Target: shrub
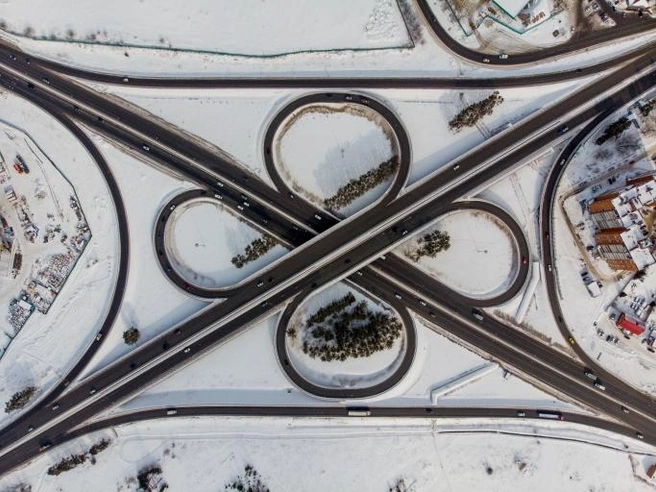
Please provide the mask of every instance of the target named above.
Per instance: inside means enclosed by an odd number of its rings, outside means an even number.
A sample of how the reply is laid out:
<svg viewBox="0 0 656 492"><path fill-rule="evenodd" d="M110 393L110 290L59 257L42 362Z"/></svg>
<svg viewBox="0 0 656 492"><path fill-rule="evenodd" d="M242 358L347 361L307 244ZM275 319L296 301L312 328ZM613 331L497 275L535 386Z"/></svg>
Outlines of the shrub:
<svg viewBox="0 0 656 492"><path fill-rule="evenodd" d="M244 474L239 476L234 480L226 485L224 490L227 491L252 492L269 492L269 488L264 483L261 477L252 465L245 465Z"/></svg>
<svg viewBox="0 0 656 492"><path fill-rule="evenodd" d="M599 146L604 143L612 137L618 138L624 131L630 127L631 123L626 117L623 117L608 125L604 130L603 134L595 140L595 144Z"/></svg>
<svg viewBox="0 0 656 492"><path fill-rule="evenodd" d="M129 328L131 329L126 330L123 334L123 338L125 343L129 345L133 345L137 343L140 337L140 333L138 329L134 327Z"/></svg>
<svg viewBox="0 0 656 492"><path fill-rule="evenodd" d="M5 408L5 412L8 413L23 408L33 396L38 389L34 386L29 386L24 389L15 393L6 404Z"/></svg>

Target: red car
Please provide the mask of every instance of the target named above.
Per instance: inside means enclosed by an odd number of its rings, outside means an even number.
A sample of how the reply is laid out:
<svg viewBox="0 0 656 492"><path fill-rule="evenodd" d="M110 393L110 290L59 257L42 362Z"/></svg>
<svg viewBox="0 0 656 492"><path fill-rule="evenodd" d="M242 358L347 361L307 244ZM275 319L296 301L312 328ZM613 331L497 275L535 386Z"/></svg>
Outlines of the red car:
<svg viewBox="0 0 656 492"><path fill-rule="evenodd" d="M14 167L18 174L23 174L23 170L19 164L18 163L14 163L13 167Z"/></svg>

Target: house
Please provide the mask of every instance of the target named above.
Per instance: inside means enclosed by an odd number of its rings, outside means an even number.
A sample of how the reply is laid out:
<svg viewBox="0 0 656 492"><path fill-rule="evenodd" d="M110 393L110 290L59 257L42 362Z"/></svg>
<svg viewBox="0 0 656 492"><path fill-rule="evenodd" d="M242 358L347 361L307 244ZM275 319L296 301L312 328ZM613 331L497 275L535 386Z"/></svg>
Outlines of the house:
<svg viewBox="0 0 656 492"><path fill-rule="evenodd" d="M641 335L645 329L638 324L638 323L627 318L625 314L621 313L616 322L616 325L621 329L635 335Z"/></svg>

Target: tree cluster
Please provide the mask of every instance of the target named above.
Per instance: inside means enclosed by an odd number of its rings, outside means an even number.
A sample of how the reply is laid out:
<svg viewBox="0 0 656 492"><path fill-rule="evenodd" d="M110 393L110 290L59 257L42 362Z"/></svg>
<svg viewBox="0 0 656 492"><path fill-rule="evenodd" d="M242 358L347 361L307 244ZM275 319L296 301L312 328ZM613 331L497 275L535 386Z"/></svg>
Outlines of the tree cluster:
<svg viewBox="0 0 656 492"><path fill-rule="evenodd" d="M412 492L414 489L414 487L407 485L404 479L400 478L395 482L393 486L389 487L389 492Z"/></svg>
<svg viewBox="0 0 656 492"><path fill-rule="evenodd" d="M640 110L643 116L649 116L649 115L654 108L656 108L656 98L650 100L645 104L641 106L640 105Z"/></svg>
<svg viewBox="0 0 656 492"><path fill-rule="evenodd" d="M627 129L630 127L631 123L629 119L625 117L623 117L607 126L604 131L602 135L595 140L596 145L601 145L612 137L617 138Z"/></svg>
<svg viewBox="0 0 656 492"><path fill-rule="evenodd" d="M95 465L95 456L108 447L111 443L110 439L104 438L92 446L87 452L78 454L73 454L67 457L63 458L58 462L47 469L47 474L56 476L64 472L68 471L89 460Z"/></svg>
<svg viewBox="0 0 656 492"><path fill-rule="evenodd" d="M494 108L502 103L504 99L499 93L498 91L494 91L491 95L484 99L468 106L457 114L449 123L449 127L452 131L457 132L466 127L472 127L481 119L487 115L492 115Z"/></svg>
<svg viewBox="0 0 656 492"><path fill-rule="evenodd" d="M131 327L131 328L127 330L123 333L123 337L124 341L127 345L133 345L137 343L140 337L140 333L138 329L134 327Z"/></svg>
<svg viewBox="0 0 656 492"><path fill-rule="evenodd" d="M413 261L417 262L423 256L435 257L440 252L448 250L450 247L450 235L446 232L437 230L427 234L418 240L418 249L407 254Z"/></svg>
<svg viewBox="0 0 656 492"><path fill-rule="evenodd" d="M402 326L399 320L387 313L379 312L373 312L367 308L367 303L363 301L354 304L355 298L350 294L321 309L308 319L305 331L306 335L302 345L303 352L310 356L327 362L335 360L343 361L349 358L368 357L377 352L391 348L394 342L400 335ZM352 308L346 309L353 304Z"/></svg>
<svg viewBox="0 0 656 492"><path fill-rule="evenodd" d="M246 246L244 254L239 254L232 258L231 262L238 268L241 268L250 262L254 261L269 251L275 246L277 245L277 241L272 237L264 234L263 237L256 239Z"/></svg>
<svg viewBox="0 0 656 492"><path fill-rule="evenodd" d="M139 485L138 492L162 492L168 488L168 484L164 482L161 466L156 465L151 465L141 470L137 476L137 480Z"/></svg>
<svg viewBox="0 0 656 492"><path fill-rule="evenodd" d="M5 405L5 412L8 413L23 408L33 396L38 389L34 386L28 386L22 390L15 393Z"/></svg>
<svg viewBox="0 0 656 492"><path fill-rule="evenodd" d="M269 488L264 483L261 477L252 465L245 465L244 474L239 476L234 480L225 486L225 491L254 492L269 492Z"/></svg>
<svg viewBox="0 0 656 492"><path fill-rule="evenodd" d="M390 176L397 172L399 165L398 158L395 156L381 164L376 168L370 170L357 178L351 180L345 185L339 188L335 194L324 201L324 205L331 210L336 210L344 207L351 203L368 191L374 188L385 181Z"/></svg>

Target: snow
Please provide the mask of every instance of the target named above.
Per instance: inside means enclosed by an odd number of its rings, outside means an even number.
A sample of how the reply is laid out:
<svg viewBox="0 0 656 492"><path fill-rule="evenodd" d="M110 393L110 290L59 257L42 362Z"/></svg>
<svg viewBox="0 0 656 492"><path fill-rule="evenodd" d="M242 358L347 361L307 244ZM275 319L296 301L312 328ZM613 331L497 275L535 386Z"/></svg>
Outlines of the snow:
<svg viewBox="0 0 656 492"><path fill-rule="evenodd" d="M331 302L341 298L350 292L354 295L356 303L367 300L367 308L374 312L390 311L389 307L364 295L357 290L344 283L334 284L303 301L290 320L289 326L297 329L297 335L295 339L286 336L287 349L290 361L296 370L307 380L322 387L341 388L358 388L372 386L381 382L388 378L400 364L407 349L403 330L391 349L380 351L368 357L358 358L350 358L344 361L325 362L311 357L302 351L302 343L306 334L307 318ZM393 316L398 316L395 312L391 312Z"/></svg>
<svg viewBox="0 0 656 492"><path fill-rule="evenodd" d="M398 154L398 145L390 127L374 110L357 105L343 104L313 104L300 109L288 117L280 126L274 144L274 157L279 174L289 182L291 188L319 206L324 206L322 201L335 195L338 189ZM382 195L391 181L391 177L340 211L346 216L358 210L354 205L366 206L372 203Z"/></svg>
<svg viewBox="0 0 656 492"><path fill-rule="evenodd" d="M133 326L138 328L141 336L139 344L150 339L201 309L207 304L190 297L172 284L164 274L156 258L153 245L154 225L160 210L173 196L192 188L191 184L171 176L124 152L93 133L88 133L106 157L120 189L128 215L128 227L130 242L130 261L123 303L115 324L104 339L101 347L90 363L83 377L111 362L132 349L123 342L122 333Z"/></svg>
<svg viewBox="0 0 656 492"><path fill-rule="evenodd" d="M450 237L451 248L439 253L433 258L427 256L421 257L417 263L419 267L450 287L466 295L481 298L490 297L502 293L512 282L515 276L514 267L518 259L517 247L508 229L494 217L484 212L478 211L464 210L451 213L438 219L431 228L421 233L417 238L435 230L446 232ZM400 257L407 259L405 254L417 250L417 240L410 240L400 245L396 251Z"/></svg>
<svg viewBox="0 0 656 492"><path fill-rule="evenodd" d="M183 3L148 0L137 2L122 0L112 2L86 1L83 6L62 0L49 0L29 4L19 1L4 1L0 7L0 18L5 19L9 33L24 34L28 26L34 30L32 37L44 39L54 37L61 41L120 46L257 56L272 56L304 51L317 51L355 49L376 49L409 46L410 40L395 2L388 0L357 0L355 7L352 0L333 0L330 4L298 3L291 10L285 0L242 0L236 4L229 0L194 0ZM155 16L158 22L143 22ZM298 39L303 39L303 48L299 48ZM33 16L35 9L39 10L39 16ZM286 15L277 15L283 9Z"/></svg>
<svg viewBox="0 0 656 492"><path fill-rule="evenodd" d="M247 418L180 418L129 424L78 439L66 447L82 452L103 437L113 439L110 447L96 456L96 465L87 463L56 477L45 475L46 468L66 454L63 448L45 453L27 467L0 480L2 488L23 482L32 484L38 490L88 491L96 489L99 483L106 484L108 489L123 491L135 489L133 478L146 466L158 464L170 490L216 490L243 473L246 465L252 465L270 490L311 490L316 491L387 490L401 478L416 491L441 490L479 490L483 482L486 490L517 490L585 492L596 490L648 491L653 489L645 479L645 470L654 460L647 447L633 442L631 452L623 451L622 441L605 432L587 429L567 422L505 423L476 420L430 419L336 419L328 429L325 419Z"/></svg>
<svg viewBox="0 0 656 492"><path fill-rule="evenodd" d="M40 390L33 401L59 381L92 341L101 325L110 302L118 266L118 241L116 219L112 202L103 177L94 162L75 138L50 116L22 99L3 92L0 97L3 109L3 118L15 127L9 130L3 124L2 151L10 167L18 149L31 169L30 178L39 181L38 189L25 189L30 205L38 215L46 213L46 208L59 217L54 201L58 202L65 217L72 213L69 204L71 186L74 190L93 236L47 314L34 313L18 334L0 360L0 401L7 401L12 394L30 384L38 386ZM6 303L16 294L21 280L17 277L2 295ZM57 251L57 244L51 243L52 249L43 243L38 247L39 255ZM46 195L42 202L32 197L33 191L43 191ZM19 414L8 415L3 412L0 416L2 422ZM23 268L30 268L29 257L24 260ZM22 233L18 228L15 234L25 243ZM62 230L67 230L68 225L62 220ZM57 165L56 171L48 161ZM3 208L10 205L3 202ZM21 178L28 178L24 173Z"/></svg>
<svg viewBox="0 0 656 492"><path fill-rule="evenodd" d="M165 243L173 266L186 280L194 285L212 288L233 286L284 255L288 251L283 246L277 245L266 254L239 269L231 263L231 258L244 252L245 247L254 240L263 237L261 233L251 227L247 223L231 213L221 203L211 199L197 199L177 207L171 215L165 231L166 239Z"/></svg>

